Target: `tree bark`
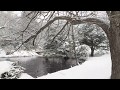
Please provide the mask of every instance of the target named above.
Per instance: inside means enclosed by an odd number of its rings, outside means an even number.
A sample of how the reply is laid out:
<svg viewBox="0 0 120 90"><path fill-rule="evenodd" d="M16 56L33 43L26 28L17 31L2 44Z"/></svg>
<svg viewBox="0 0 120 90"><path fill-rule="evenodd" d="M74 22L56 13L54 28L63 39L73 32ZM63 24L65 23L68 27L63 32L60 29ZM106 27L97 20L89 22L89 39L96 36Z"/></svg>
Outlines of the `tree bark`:
<svg viewBox="0 0 120 90"><path fill-rule="evenodd" d="M120 79L120 16L115 17L117 16L113 17L110 19L110 28L108 34L107 33L108 37L110 46L111 57L112 63L112 72L111 79ZM120 12L114 12L113 16L114 15L115 15L119 13L120 15Z"/></svg>
<svg viewBox="0 0 120 90"><path fill-rule="evenodd" d="M111 37L109 37L110 49L111 54L112 66L112 72L111 79L120 79L120 36L118 36L118 32L116 30L112 30L110 34L111 34ZM120 34L120 31L119 32ZM114 36L113 37L113 35L114 35ZM119 39L118 40L118 38L119 38Z"/></svg>
<svg viewBox="0 0 120 90"><path fill-rule="evenodd" d="M94 55L94 47L92 45L91 50L91 57L95 56Z"/></svg>

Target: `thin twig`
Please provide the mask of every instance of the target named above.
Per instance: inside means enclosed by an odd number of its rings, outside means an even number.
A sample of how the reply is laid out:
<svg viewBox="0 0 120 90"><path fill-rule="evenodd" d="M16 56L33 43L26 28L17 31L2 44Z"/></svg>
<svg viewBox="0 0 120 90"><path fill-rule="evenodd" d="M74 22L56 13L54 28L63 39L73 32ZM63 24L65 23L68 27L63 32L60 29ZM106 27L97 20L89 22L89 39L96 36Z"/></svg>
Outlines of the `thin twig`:
<svg viewBox="0 0 120 90"><path fill-rule="evenodd" d="M67 21L66 23L62 28L55 36L52 40L51 43L53 43L53 42L57 36L61 33L68 23Z"/></svg>
<svg viewBox="0 0 120 90"><path fill-rule="evenodd" d="M29 22L24 30L20 32L25 32L33 20L35 19L39 12L37 12L35 16L33 16Z"/></svg>

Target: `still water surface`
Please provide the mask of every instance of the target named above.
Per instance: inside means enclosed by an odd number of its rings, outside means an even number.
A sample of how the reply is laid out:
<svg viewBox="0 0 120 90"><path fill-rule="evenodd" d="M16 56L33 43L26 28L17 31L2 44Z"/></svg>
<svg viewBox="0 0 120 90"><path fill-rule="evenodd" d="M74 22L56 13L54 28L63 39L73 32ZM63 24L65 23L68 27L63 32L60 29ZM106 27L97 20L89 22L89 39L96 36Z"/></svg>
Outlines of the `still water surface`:
<svg viewBox="0 0 120 90"><path fill-rule="evenodd" d="M50 58L38 57L34 56L32 57L21 57L5 58L0 58L0 61L5 61L3 60L7 61L5 60L9 61L18 62L18 64L26 69L25 72L26 73L27 73L33 77L35 78L45 75L49 73L52 73L57 71L66 69L70 68L74 63L75 65L75 60L70 60L72 59L65 60L64 58L60 57L54 57Z"/></svg>

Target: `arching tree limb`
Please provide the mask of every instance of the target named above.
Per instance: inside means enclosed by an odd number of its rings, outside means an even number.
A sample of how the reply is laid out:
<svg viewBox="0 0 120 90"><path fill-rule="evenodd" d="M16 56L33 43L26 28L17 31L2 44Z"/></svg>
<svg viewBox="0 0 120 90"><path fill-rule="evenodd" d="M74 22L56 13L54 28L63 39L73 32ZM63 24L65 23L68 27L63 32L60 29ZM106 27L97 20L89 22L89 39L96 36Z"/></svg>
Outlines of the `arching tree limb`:
<svg viewBox="0 0 120 90"><path fill-rule="evenodd" d="M88 18L80 20L77 20L74 18L69 17L65 16L58 16L60 17L56 17L51 20L47 23L41 28L36 32L36 34L31 36L22 43L27 43L29 41L34 38L35 39L38 35L39 34L46 28L50 25L57 20L65 20L72 24L73 25L75 25L85 23L89 23L96 24L102 28L106 33L108 33L109 25L108 25L104 22L98 19L94 18Z"/></svg>

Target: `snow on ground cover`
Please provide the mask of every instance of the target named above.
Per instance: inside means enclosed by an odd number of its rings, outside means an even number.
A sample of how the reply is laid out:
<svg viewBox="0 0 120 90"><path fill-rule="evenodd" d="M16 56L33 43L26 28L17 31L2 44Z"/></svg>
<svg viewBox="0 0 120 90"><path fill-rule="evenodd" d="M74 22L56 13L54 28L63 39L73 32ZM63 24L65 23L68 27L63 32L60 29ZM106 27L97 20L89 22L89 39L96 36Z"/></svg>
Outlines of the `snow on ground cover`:
<svg viewBox="0 0 120 90"><path fill-rule="evenodd" d="M110 54L107 54L100 57L98 57L88 58L90 59L81 65L76 66L66 70L63 70L50 74L40 77L36 78L39 79L109 79L111 75L111 63Z"/></svg>
<svg viewBox="0 0 120 90"><path fill-rule="evenodd" d="M7 61L0 61L0 75L5 72L9 71L12 67L13 62Z"/></svg>
<svg viewBox="0 0 120 90"><path fill-rule="evenodd" d="M2 49L0 49L0 57L2 57L6 56L6 52Z"/></svg>
<svg viewBox="0 0 120 90"><path fill-rule="evenodd" d="M26 73L21 73L23 74L20 76L21 77L17 79L36 79Z"/></svg>
<svg viewBox="0 0 120 90"><path fill-rule="evenodd" d="M12 69L10 68L13 68L12 64L15 62L5 61L1 61L0 64L0 77L1 75L2 74L6 72L8 72ZM19 79L34 79L34 78L26 73L22 73Z"/></svg>
<svg viewBox="0 0 120 90"><path fill-rule="evenodd" d="M22 50L20 51L15 52L11 55L14 56L38 56L38 54L36 52L32 51L24 51Z"/></svg>
<svg viewBox="0 0 120 90"><path fill-rule="evenodd" d="M0 57L14 57L27 56L40 56L34 51L28 51L20 50L22 51L17 51L10 55L6 55L6 53L2 51L1 53L0 51Z"/></svg>

